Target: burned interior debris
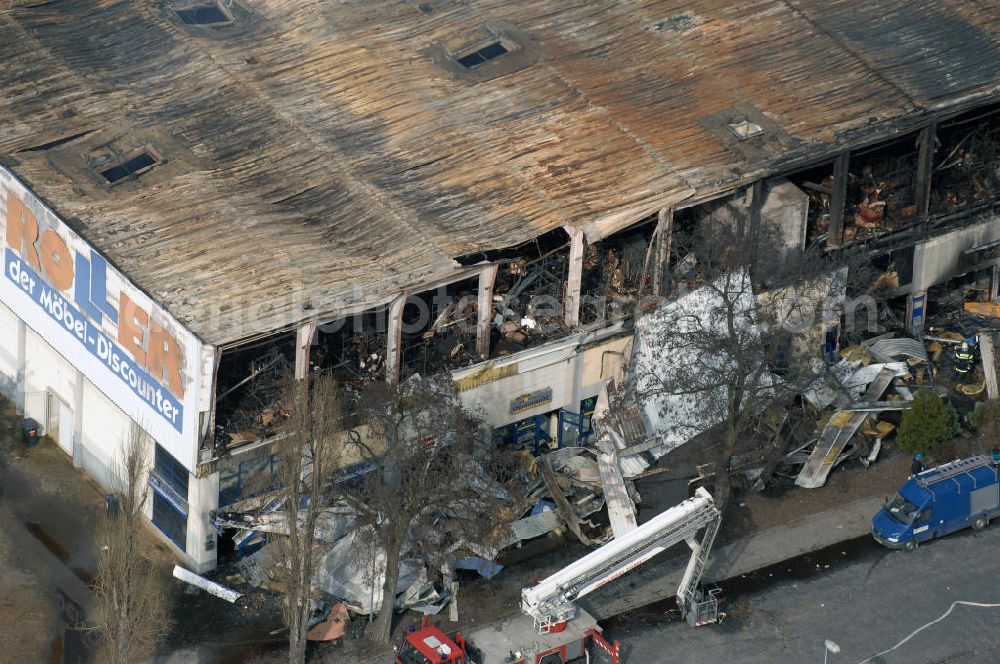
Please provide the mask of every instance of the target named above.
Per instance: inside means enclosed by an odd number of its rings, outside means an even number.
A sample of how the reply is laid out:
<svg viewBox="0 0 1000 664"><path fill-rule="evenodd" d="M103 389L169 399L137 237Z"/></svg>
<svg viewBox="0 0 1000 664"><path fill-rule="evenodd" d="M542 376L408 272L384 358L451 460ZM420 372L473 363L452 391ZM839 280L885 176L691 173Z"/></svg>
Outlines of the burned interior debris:
<svg viewBox="0 0 1000 664"><path fill-rule="evenodd" d="M216 429L214 439L216 454L223 455L240 446L273 435L287 418L295 353L293 334L284 334L223 351L218 370L218 387L216 397Z"/></svg>
<svg viewBox="0 0 1000 664"><path fill-rule="evenodd" d="M318 325L310 342L309 361L311 373L332 374L340 381L350 383L384 379L387 343L388 307L383 306L355 315Z"/></svg>
<svg viewBox="0 0 1000 664"><path fill-rule="evenodd" d="M1000 107L993 105L976 109L939 124L937 128L937 147L933 174L930 210L932 215L937 216L974 212L992 206L1000 196L1000 118Z"/></svg>
<svg viewBox="0 0 1000 664"><path fill-rule="evenodd" d="M911 134L865 150L851 153L844 214L843 243L848 244L896 230L918 221L918 210L916 190L917 162L919 147L917 140L918 134Z"/></svg>
<svg viewBox="0 0 1000 664"><path fill-rule="evenodd" d="M648 295L653 274L650 252L650 245L656 220L655 215L636 226L595 243L586 245L584 250L580 307L580 324L585 325L606 323L631 317L644 285Z"/></svg>
<svg viewBox="0 0 1000 664"><path fill-rule="evenodd" d="M476 349L478 310L478 279L468 279L409 296L401 313L401 364L403 377L416 373L423 375L434 375L444 370L464 366L479 360Z"/></svg>
<svg viewBox="0 0 1000 664"><path fill-rule="evenodd" d="M528 243L504 251L490 252L481 256L498 267L492 291L492 315L490 323L489 357L502 357L535 346L562 335L566 329L563 319L565 290L568 271L569 243L565 231L556 230L538 237Z"/></svg>

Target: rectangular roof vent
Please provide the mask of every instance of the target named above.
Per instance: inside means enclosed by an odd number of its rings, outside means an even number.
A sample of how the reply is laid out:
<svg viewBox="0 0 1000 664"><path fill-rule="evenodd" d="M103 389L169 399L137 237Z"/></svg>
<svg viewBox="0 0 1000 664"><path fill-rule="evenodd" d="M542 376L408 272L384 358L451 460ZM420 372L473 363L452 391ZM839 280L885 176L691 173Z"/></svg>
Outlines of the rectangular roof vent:
<svg viewBox="0 0 1000 664"><path fill-rule="evenodd" d="M738 140L746 140L760 135L764 133L763 129L760 125L745 119L738 122L728 124L730 130Z"/></svg>
<svg viewBox="0 0 1000 664"><path fill-rule="evenodd" d="M227 14L215 3L207 3L188 7L175 9L179 17L185 24L192 25L214 25L231 22L232 18Z"/></svg>
<svg viewBox="0 0 1000 664"><path fill-rule="evenodd" d="M456 61L465 68L470 69L508 53L509 49L504 46L500 41L495 41L468 54L461 57L456 58Z"/></svg>
<svg viewBox="0 0 1000 664"><path fill-rule="evenodd" d="M140 175L158 164L161 160L149 151L143 150L124 161L99 172L110 184L115 184L127 178Z"/></svg>

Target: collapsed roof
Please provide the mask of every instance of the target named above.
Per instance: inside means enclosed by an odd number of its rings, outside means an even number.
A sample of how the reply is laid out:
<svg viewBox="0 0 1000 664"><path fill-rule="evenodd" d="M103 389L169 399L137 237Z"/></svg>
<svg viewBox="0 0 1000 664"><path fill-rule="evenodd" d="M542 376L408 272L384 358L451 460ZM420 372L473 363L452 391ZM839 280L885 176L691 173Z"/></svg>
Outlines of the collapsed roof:
<svg viewBox="0 0 1000 664"><path fill-rule="evenodd" d="M84 0L72 2L11 0L0 15L0 161L11 168L91 243L208 344L230 343L317 316L333 317L384 302L399 292L463 274L455 258L520 243L561 226L583 227L591 241L631 224L666 204L701 200L791 164L813 161L841 147L865 144L922 123L930 112L969 106L995 92L1000 78L1000 5L966 0L753 0L739 4L720 0L627 0L612 2L453 0L354 2L324 0Z"/></svg>

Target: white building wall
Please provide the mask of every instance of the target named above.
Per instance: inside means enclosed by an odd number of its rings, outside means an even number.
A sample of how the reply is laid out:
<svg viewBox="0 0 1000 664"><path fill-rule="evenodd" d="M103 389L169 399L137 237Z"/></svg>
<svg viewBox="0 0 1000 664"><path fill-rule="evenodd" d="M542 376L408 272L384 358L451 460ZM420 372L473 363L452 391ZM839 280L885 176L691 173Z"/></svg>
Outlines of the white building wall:
<svg viewBox="0 0 1000 664"><path fill-rule="evenodd" d="M25 384L27 393L47 390L55 394L58 398L67 403L72 404L74 395L76 371L73 366L32 330L28 329L26 333L26 348Z"/></svg>
<svg viewBox="0 0 1000 664"><path fill-rule="evenodd" d="M1000 239L1000 219L993 219L986 222L954 231L916 245L914 250L913 267L912 292L925 291L932 286L943 282L959 273L962 252Z"/></svg>
<svg viewBox="0 0 1000 664"><path fill-rule="evenodd" d="M131 421L128 416L90 382L85 380L83 388L82 429L81 433L82 445L82 468L107 490L111 490L111 470L115 461L120 458L122 446L128 434Z"/></svg>
<svg viewBox="0 0 1000 664"><path fill-rule="evenodd" d="M214 352L115 268L4 167L0 166L0 256L4 265L0 279L0 392L12 398L21 412L34 419L49 433L60 430L55 442L106 489L111 489L111 469L117 460L131 421L135 421L189 473L188 520L184 545L192 544L185 554L186 564L202 570L215 564L215 547L206 547L207 513L217 505L217 494L212 496L210 482L196 478L200 414L209 408Z"/></svg>
<svg viewBox="0 0 1000 664"><path fill-rule="evenodd" d="M623 359L631 347L632 335L616 335L598 342L588 339L587 335L575 335L566 339L454 372L453 377L459 390L459 397L468 407L481 413L491 426L498 427L538 415L561 409L578 414L581 400L597 395L605 382L613 378L620 378ZM511 413L511 402L518 397L537 393L544 390L551 390L551 400L530 409ZM487 375L491 372L500 372L504 375L467 389L462 389L463 379Z"/></svg>
<svg viewBox="0 0 1000 664"><path fill-rule="evenodd" d="M0 302L0 395L12 400L15 400L17 374L19 368L17 354L17 345L19 321L14 313Z"/></svg>
<svg viewBox="0 0 1000 664"><path fill-rule="evenodd" d="M76 380L77 373L74 367L33 330L27 329L25 339L25 375L24 412L26 417L32 418L42 425L42 433L48 435L68 453L72 455L72 445ZM60 416L67 410L70 414L69 419Z"/></svg>
<svg viewBox="0 0 1000 664"><path fill-rule="evenodd" d="M489 422L494 426L499 426L564 407L571 407L573 403L574 353L571 357L561 358L549 365L521 370L517 374L497 380L469 391L460 393L461 399L469 405L482 411ZM515 413L510 412L511 401L516 397L547 389L552 389L551 400L534 408Z"/></svg>

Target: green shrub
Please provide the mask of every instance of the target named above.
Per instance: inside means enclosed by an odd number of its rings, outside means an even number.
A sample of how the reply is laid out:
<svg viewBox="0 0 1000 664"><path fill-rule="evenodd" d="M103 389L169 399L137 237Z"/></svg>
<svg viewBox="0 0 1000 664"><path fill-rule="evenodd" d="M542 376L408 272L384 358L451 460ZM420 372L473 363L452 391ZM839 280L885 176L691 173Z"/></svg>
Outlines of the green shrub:
<svg viewBox="0 0 1000 664"><path fill-rule="evenodd" d="M970 422L977 430L994 423L1000 422L1000 399L990 399L986 401L976 403L970 417Z"/></svg>
<svg viewBox="0 0 1000 664"><path fill-rule="evenodd" d="M927 455L934 454L942 443L953 438L956 434L952 413L947 405L934 391L927 389L920 389L915 396L912 407L904 411L897 436L897 443L901 449L911 454L920 453Z"/></svg>
<svg viewBox="0 0 1000 664"><path fill-rule="evenodd" d="M991 399L977 404L971 415L970 420L972 424L979 432L981 444L985 451L1000 447L1000 399Z"/></svg>

